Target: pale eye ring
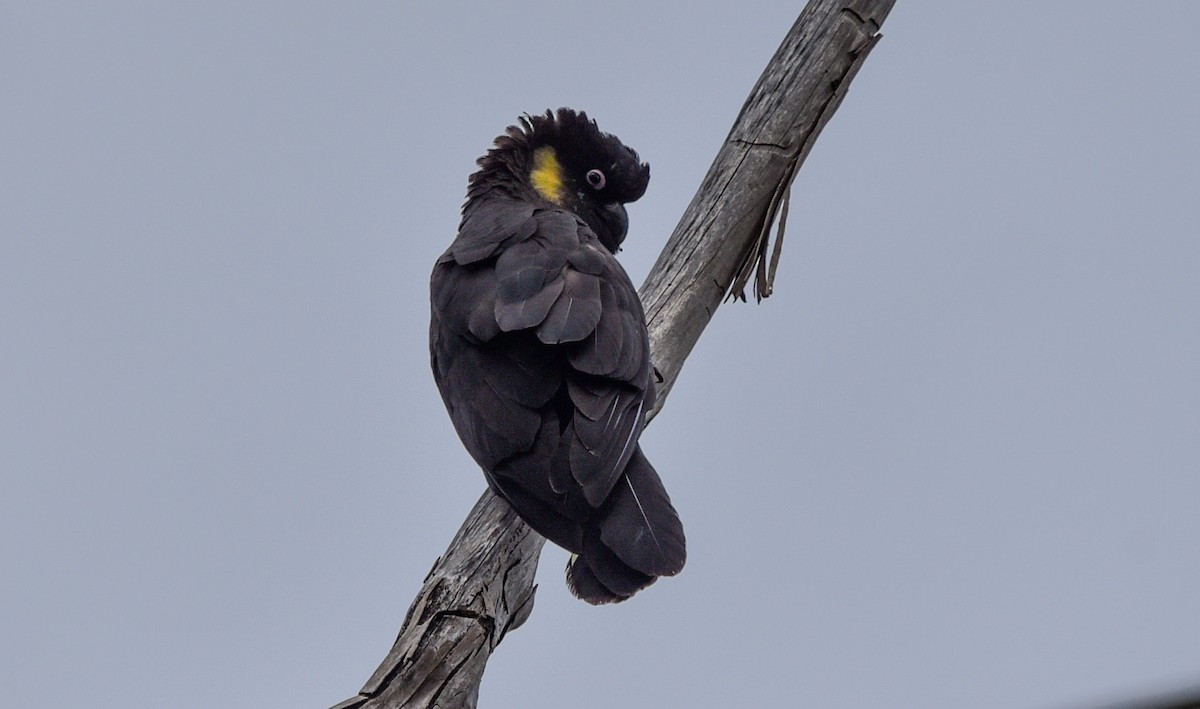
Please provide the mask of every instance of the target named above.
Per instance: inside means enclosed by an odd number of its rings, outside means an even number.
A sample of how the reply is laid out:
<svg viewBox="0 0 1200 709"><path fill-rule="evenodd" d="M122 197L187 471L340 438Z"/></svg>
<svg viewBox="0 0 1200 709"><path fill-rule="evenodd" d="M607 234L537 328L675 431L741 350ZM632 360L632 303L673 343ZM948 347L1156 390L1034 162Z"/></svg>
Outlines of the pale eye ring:
<svg viewBox="0 0 1200 709"><path fill-rule="evenodd" d="M606 178L603 172L598 169L591 169L586 173L585 178L589 186L596 190L600 190L604 188L606 183Z"/></svg>

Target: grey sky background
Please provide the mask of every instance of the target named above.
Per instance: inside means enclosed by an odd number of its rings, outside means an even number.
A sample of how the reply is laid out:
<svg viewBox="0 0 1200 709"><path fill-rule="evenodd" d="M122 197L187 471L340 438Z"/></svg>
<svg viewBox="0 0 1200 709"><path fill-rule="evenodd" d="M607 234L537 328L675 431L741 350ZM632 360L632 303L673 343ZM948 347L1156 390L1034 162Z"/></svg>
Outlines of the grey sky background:
<svg viewBox="0 0 1200 709"><path fill-rule="evenodd" d="M748 91L803 3L69 3L0 3L0 673L5 706L324 708L354 694L385 654L421 581L485 486L437 399L427 362L427 276L451 237L473 161L519 113L566 105L585 109L653 164L650 190L632 212L624 264L640 283L698 184ZM566 553L547 547L533 617L494 654L481 691L481 707L1080 707L1200 681L1200 244L1196 210L1200 181L1200 3L898 2L878 45L797 180L776 296L761 305L723 306L694 351L665 410L642 439L686 523L689 566L623 605L594 609L570 597L561 580Z"/></svg>

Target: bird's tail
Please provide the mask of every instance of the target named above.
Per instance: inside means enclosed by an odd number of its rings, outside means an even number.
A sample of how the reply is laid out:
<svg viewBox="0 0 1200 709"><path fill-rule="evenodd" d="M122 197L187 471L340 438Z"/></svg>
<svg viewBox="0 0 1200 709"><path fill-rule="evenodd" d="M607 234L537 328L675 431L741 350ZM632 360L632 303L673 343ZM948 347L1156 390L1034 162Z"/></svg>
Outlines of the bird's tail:
<svg viewBox="0 0 1200 709"><path fill-rule="evenodd" d="M638 446L632 455L624 473L617 482L597 517L584 531L583 547L579 555L573 555L567 566L567 584L573 594L592 604L620 602L654 582L658 577L675 575L683 568L686 557L685 538L680 520L658 475Z"/></svg>

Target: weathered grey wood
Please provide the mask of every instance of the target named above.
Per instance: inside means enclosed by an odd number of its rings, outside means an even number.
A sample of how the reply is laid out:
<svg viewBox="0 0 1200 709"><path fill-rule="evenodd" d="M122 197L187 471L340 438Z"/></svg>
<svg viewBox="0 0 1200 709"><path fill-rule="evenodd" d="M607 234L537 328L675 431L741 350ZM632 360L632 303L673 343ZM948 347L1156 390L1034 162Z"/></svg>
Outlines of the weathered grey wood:
<svg viewBox="0 0 1200 709"><path fill-rule="evenodd" d="M537 560L545 540L522 522L505 502L488 491L476 504L451 543L446 554L436 561L416 599L411 606L394 646L357 696L340 704L334 709L421 707L473 707L486 660L507 632L523 623L532 609Z"/></svg>
<svg viewBox="0 0 1200 709"><path fill-rule="evenodd" d="M767 237L776 217L784 218L791 181L820 131L838 107L853 76L878 38L877 32L895 0L812 0L798 18L755 86L698 191L639 293L646 308L655 365L663 376L653 417L661 408L685 360L723 297L735 286L740 291L754 271L760 274L757 296L768 296L777 254L767 259ZM544 540L522 523L501 499L487 491L479 500L442 557L437 560L409 610L393 648L357 696L339 704L334 709L474 708L485 663L505 634L525 621L532 609L537 562Z"/></svg>
<svg viewBox="0 0 1200 709"><path fill-rule="evenodd" d="M769 296L774 269L767 260L767 239L776 214L785 214L791 181L822 129L839 106L852 79L879 37L878 31L895 0L845 0L839 1L810 1L759 78L700 187L641 289L658 369L664 378L656 408L661 408L685 360L723 298L728 294L738 297L751 274L758 272L757 297Z"/></svg>

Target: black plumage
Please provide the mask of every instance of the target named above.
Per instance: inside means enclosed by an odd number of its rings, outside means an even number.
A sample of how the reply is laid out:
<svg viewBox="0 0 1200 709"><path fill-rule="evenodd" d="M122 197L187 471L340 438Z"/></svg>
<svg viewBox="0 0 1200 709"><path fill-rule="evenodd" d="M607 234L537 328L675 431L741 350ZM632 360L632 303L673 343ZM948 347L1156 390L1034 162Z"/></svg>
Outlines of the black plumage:
<svg viewBox="0 0 1200 709"><path fill-rule="evenodd" d="M575 555L568 567L567 582L574 594L594 604L624 600L662 576L679 573L686 557L683 529L659 477L637 443L655 394L645 317L634 286L614 256L625 236L628 220L623 205L643 196L650 168L615 137L601 132L585 113L561 109L523 118L495 141L471 177L457 237L435 265L431 281L431 351L434 376L457 432L494 491L508 501L529 526Z"/></svg>

